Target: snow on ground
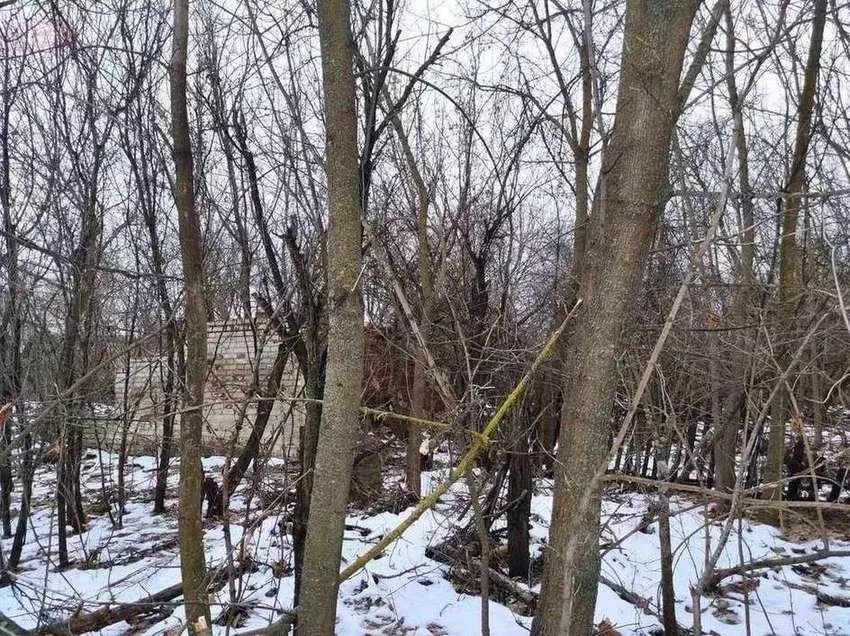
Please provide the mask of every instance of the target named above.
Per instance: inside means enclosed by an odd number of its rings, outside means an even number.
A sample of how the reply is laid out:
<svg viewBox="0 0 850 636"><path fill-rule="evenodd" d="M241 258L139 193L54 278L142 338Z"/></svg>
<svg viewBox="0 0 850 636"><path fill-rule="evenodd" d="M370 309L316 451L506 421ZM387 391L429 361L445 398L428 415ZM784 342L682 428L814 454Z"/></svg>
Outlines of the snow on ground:
<svg viewBox="0 0 850 636"><path fill-rule="evenodd" d="M107 514L91 515L87 532L68 539L76 567L62 572L56 570L55 518L52 502L56 479L51 466L38 473L34 496L37 503L20 570L13 585L0 589L0 611L28 629L66 617L72 612L90 612L106 604L135 601L180 581L174 490L168 515L154 517L150 514L155 472L152 457L135 457L125 473L130 496L122 528L116 530ZM425 558L425 549L453 530L459 501L467 495L458 484L434 510L425 514L384 555L341 586L338 611L340 635L391 634L466 636L479 633L481 602L478 596L457 592L446 576L448 567ZM659 552L657 524L650 525L648 534L635 531L649 504L647 496L637 493L611 493L604 502L602 575L646 599L645 610L619 598L609 587L600 586L596 620L609 619L622 634L658 634L659 578ZM279 511L259 509L260 496L249 496L245 486L234 496L230 538L237 560L241 550L250 555L256 567L213 595L213 619L220 615L233 593L248 614L238 628L215 627L214 634L227 634L262 627L292 605L291 538L281 531L286 520ZM752 635L850 635L850 608L821 605L803 586L850 600L850 559L845 558L758 572L748 598ZM689 588L703 569L707 539L713 551L723 520L706 520L704 507L674 498L673 535L677 613L680 625L692 625ZM719 567L731 567L745 561L811 553L822 546L818 540L792 544L774 528L742 520L740 540L735 530L721 557ZM722 597L703 597L703 631L726 636L745 633L745 588L740 577L730 577ZM409 510L400 513L350 514L342 558L348 563L409 514ZM88 504L103 500L100 493L114 489L117 461L113 455L89 453L83 471ZM103 634L160 634L181 626L185 617L178 601L146 625L115 624L103 630ZM491 633L495 636L527 635L531 619L493 601L489 603ZM544 483L532 503L532 534L534 555L541 553L552 505L551 489ZM207 523L205 545L209 567L224 563L227 552L222 523ZM223 458L207 458L204 463L209 475L223 467ZM438 471L424 474L425 490L442 476ZM831 540L831 550L850 550L850 541ZM11 539L1 541L4 554L11 548ZM269 471L284 475L279 464L272 464ZM170 484L177 486L174 469ZM101 479L101 462L107 476Z"/></svg>

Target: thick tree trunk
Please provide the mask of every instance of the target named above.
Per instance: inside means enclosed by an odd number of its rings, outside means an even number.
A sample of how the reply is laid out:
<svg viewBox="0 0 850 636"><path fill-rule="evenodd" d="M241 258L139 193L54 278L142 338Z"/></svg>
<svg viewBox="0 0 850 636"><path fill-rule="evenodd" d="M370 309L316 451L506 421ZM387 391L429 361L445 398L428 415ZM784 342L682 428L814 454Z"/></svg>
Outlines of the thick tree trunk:
<svg viewBox="0 0 850 636"><path fill-rule="evenodd" d="M203 247L199 220L195 207L192 155L187 108L187 57L189 22L189 0L175 0L173 45L169 76L175 170L174 198L178 213L179 234L186 298L186 381L185 406L181 419L180 499L178 524L182 579L187 621L190 634L209 634L211 629L210 613L206 592L201 501L203 474L201 459L204 390L206 375L206 314L203 269Z"/></svg>
<svg viewBox="0 0 850 636"><path fill-rule="evenodd" d="M784 369L791 363L791 354L795 347L796 319L797 307L801 300L800 262L797 241L797 229L801 201L799 196L805 189L805 167L808 151L816 88L819 75L821 51L827 12L827 0L815 0L814 5L814 15L811 38L804 78L804 82L797 113L797 125L794 150L789 178L785 189L786 197L783 204L780 243L780 255L778 323L783 332L777 345L780 368ZM763 492L766 499L781 499L782 489L779 481L782 475L782 466L785 447L785 421L787 417L790 399L783 387L775 398L768 441L767 456L764 473L764 481L769 484Z"/></svg>
<svg viewBox="0 0 850 636"><path fill-rule="evenodd" d="M327 365L323 397L322 419L317 448L298 609L298 633L302 636L330 636L334 633L342 540L355 446L359 428L359 407L363 365L363 308L358 279L361 265L361 208L357 137L354 133L358 128L353 70L354 49L350 23L349 4L344 0L320 0L318 12L326 115L326 163L330 219L327 254L329 323Z"/></svg>
<svg viewBox="0 0 850 636"><path fill-rule="evenodd" d="M664 206L667 186L670 139L676 120L678 83L689 31L700 1L654 2L631 0L627 3L621 74L614 131L603 158L602 198L589 220L585 272L581 285L584 304L579 313L571 349L560 436L552 523L544 573L541 602L532 632L540 636L582 635L591 633L599 576L599 485L594 478L607 455L609 418L617 382L616 362L628 308L633 303L656 224Z"/></svg>

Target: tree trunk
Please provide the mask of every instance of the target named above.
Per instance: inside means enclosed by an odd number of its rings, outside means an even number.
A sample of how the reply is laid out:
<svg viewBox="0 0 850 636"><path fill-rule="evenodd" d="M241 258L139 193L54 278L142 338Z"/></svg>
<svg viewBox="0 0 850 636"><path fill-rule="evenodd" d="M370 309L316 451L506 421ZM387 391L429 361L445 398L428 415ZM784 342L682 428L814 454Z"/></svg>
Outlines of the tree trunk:
<svg viewBox="0 0 850 636"><path fill-rule="evenodd" d="M24 436L21 448L21 478L22 486L21 501L13 543L8 557L7 566L8 570L15 570L19 564L26 538L28 525L30 517L32 489L34 474L34 462L32 442L32 434L27 431ZM18 417L21 428L25 428L23 408L19 407Z"/></svg>
<svg viewBox="0 0 850 636"><path fill-rule="evenodd" d="M165 512L165 498L167 489L168 471L173 447L176 412L179 402L178 395L180 391L176 388L185 372L185 355L183 351L182 339L177 337L177 329L176 320L171 313L169 301L168 306L166 333L167 365L164 389L162 431L156 478L153 514L161 514Z"/></svg>
<svg viewBox="0 0 850 636"><path fill-rule="evenodd" d="M305 409L305 419L300 441L299 454L300 475L296 496L296 506L293 525L294 580L294 607L299 605L307 528L310 508L310 499L312 492L313 477L320 425L322 416L322 404L315 402L308 402ZM323 364L315 352L308 354L305 372L305 395L312 399L321 399L323 391L322 380L324 373ZM313 334L312 344L308 343L308 347L318 348L318 334Z"/></svg>
<svg viewBox="0 0 850 636"><path fill-rule="evenodd" d="M531 509L532 479L528 435L525 418L519 419L514 417L513 441L509 459L508 493L507 498L509 505L507 512L507 539L509 559L509 576L514 577L521 577L523 581L529 582L530 565L529 542L529 525Z"/></svg>
<svg viewBox="0 0 850 636"><path fill-rule="evenodd" d="M801 201L799 196L805 189L805 167L810 139L810 133L817 81L819 75L821 51L827 12L827 0L815 0L812 34L805 71L804 82L797 113L797 125L794 150L789 178L785 191L786 197L783 205L780 244L778 325L783 332L777 345L779 366L783 370L790 364L792 353L795 347L796 315L802 292L800 277L799 251L797 244L797 228ZM790 401L785 389L781 388L775 399L768 440L767 456L764 472L764 482L770 485L765 487L763 495L765 499L781 499L782 489L780 483L785 445L785 422Z"/></svg>
<svg viewBox="0 0 850 636"><path fill-rule="evenodd" d="M165 258L162 251L159 224L161 213L158 196L158 183L157 174L164 166L148 160L154 150L145 118L148 114L141 105L135 113L135 137L131 137L130 130L122 131L122 140L138 194L139 207L145 226L150 247L150 259L157 299L161 313L162 327L165 339L164 353L160 342L160 356L165 355L167 368L157 370L160 374L164 373L162 429L154 495L154 514L164 514L168 468L173 450L173 433L184 374L184 350L176 316L169 292Z"/></svg>
<svg viewBox="0 0 850 636"><path fill-rule="evenodd" d="M187 57L189 22L189 0L175 0L173 47L169 72L175 178L174 194L178 215L179 234L186 298L186 381L185 404L181 420L180 496L178 526L182 578L187 621L190 634L211 634L211 621L206 591L201 500L203 473L201 458L204 390L206 373L206 315L203 270L203 248L199 219L195 207L193 176L194 172L187 107Z"/></svg>
<svg viewBox="0 0 850 636"><path fill-rule="evenodd" d="M298 609L298 633L302 636L330 636L334 633L342 540L355 446L358 433L360 392L363 368L363 309L359 278L361 262L361 222L360 177L356 131L358 127L353 69L354 49L350 23L349 4L344 0L320 0L318 8L326 123L326 168L328 183L329 220L327 259L329 324L326 374L323 397L322 419L317 448Z"/></svg>
<svg viewBox="0 0 850 636"><path fill-rule="evenodd" d="M678 83L690 28L700 1L658 2L631 0L627 3L621 74L614 130L603 157L601 198L589 221L584 276L580 286L585 303L580 310L571 346L560 437L550 541L546 554L541 602L532 632L540 636L591 634L600 567L598 544L600 507L599 485L594 477L606 458L609 422L617 381L616 365L623 328L638 287L656 224L665 204L671 135L676 122Z"/></svg>
<svg viewBox="0 0 850 636"><path fill-rule="evenodd" d="M735 79L735 33L731 9L727 3L725 10L727 38L726 45L726 69L730 108L733 113L735 139L739 169L739 182L742 195L740 205L740 229L742 240L737 278L738 287L732 303L731 324L746 325L751 319L755 288L753 267L755 259L755 220L749 172L749 154L739 94ZM738 432L741 427L746 410L745 403L749 378L749 351L754 335L749 329L740 333L732 358L732 387L724 400L721 429L714 439L715 477L715 487L724 492L731 492L735 485L736 477L735 461Z"/></svg>
<svg viewBox="0 0 850 636"><path fill-rule="evenodd" d="M4 258L7 281L7 295L2 319L3 331L0 335L0 409L5 409L0 438L0 517L2 515L3 537L11 537L10 503L13 484L12 479L11 454L8 449L12 440L12 419L13 405L19 398L21 386L21 349L23 322L19 304L21 288L19 269L17 227L11 211L11 168L9 150L9 123L12 101L12 80L10 76L10 65L7 61L3 66L3 108L0 126L0 211L3 217L3 229L6 252Z"/></svg>
<svg viewBox="0 0 850 636"><path fill-rule="evenodd" d="M85 375L84 352L90 341L82 336L92 318L92 298L96 281L96 271L102 225L95 209L96 203L93 198L95 185L91 185L88 190L91 197L82 214L81 238L72 260L73 270L70 303L65 321L62 347L58 372L57 387L65 402L62 422L59 428L60 459L57 463L57 486L56 491L58 534L58 552L60 567L66 567L68 563L66 525L71 525L77 533L83 530L85 515L82 509L79 479L79 468L81 459L82 411L79 395L82 391L74 391L72 395L67 395L79 375Z"/></svg>
<svg viewBox="0 0 850 636"><path fill-rule="evenodd" d="M261 442L277 398L286 365L292 347L291 343L281 343L278 347L276 358L266 384L265 392L259 396L255 419L248 438L235 464L227 471L222 490L223 494L229 498L241 481L251 462L255 460L259 453Z"/></svg>
<svg viewBox="0 0 850 636"><path fill-rule="evenodd" d="M825 416L824 394L821 385L819 352L820 346L814 342L811 347L812 351L811 356L811 364L812 368L810 382L810 397L812 404L812 419L814 431L813 432L814 436L813 445L817 453L822 452L823 446L823 428Z"/></svg>
<svg viewBox="0 0 850 636"><path fill-rule="evenodd" d="M679 631L676 619L674 574L674 556L671 536L670 517L670 495L666 486L660 486L657 498L657 511L659 527L659 534L661 577L660 583L662 602L662 619L664 627L664 633L675 636ZM673 433L673 423L667 419L660 427L656 428L656 433L659 437L656 449L656 465L660 467L658 476L662 483L670 480L669 462L669 450Z"/></svg>

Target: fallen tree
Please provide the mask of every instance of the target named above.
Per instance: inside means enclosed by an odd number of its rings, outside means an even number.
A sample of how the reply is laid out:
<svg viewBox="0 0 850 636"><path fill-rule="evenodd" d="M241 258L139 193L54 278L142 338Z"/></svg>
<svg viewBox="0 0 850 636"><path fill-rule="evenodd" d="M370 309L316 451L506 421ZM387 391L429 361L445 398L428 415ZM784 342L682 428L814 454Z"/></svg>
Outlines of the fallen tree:
<svg viewBox="0 0 850 636"><path fill-rule="evenodd" d="M385 550L390 545L404 534L407 529L427 511L434 507L438 501L474 464L479 454L487 448L493 435L497 430L505 416L512 410L526 390L531 378L537 370L553 353L557 342L563 333L582 301L578 300L571 311L549 338L540 351L527 372L502 402L480 434L476 435L468 451L451 471L446 479L438 485L414 507L410 514L371 548L362 554L340 573L340 582L350 578Z"/></svg>
<svg viewBox="0 0 850 636"><path fill-rule="evenodd" d="M30 633L42 636L66 636L70 634L79 634L101 630L106 627L124 621L130 621L147 615L161 612L162 607L183 595L183 586L182 581L132 603L108 604L92 612L75 614L67 619L44 626ZM246 560L237 568L230 570L225 566L220 566L211 571L207 585L208 593L213 593L221 589L228 581L230 577L237 578L255 566L251 560Z"/></svg>
<svg viewBox="0 0 850 636"><path fill-rule="evenodd" d="M728 568L717 569L707 579L707 589L716 589L721 580L736 575L742 575L760 569L772 569L785 566L813 563L829 558L837 558L850 557L850 551L834 551L824 550L805 555L792 556L781 558L759 560Z"/></svg>

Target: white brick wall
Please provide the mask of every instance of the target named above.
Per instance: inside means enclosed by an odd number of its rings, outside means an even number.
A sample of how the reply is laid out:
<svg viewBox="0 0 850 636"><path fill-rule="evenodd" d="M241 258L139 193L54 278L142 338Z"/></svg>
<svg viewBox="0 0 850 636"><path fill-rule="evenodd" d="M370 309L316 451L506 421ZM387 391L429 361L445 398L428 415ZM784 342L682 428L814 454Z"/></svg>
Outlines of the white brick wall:
<svg viewBox="0 0 850 636"><path fill-rule="evenodd" d="M260 392L264 391L277 354L279 339L273 332L265 333L265 323L258 321L253 331L249 320L209 323L208 328L208 353L209 371L206 385L204 413L205 421L204 439L205 451L224 452L234 443L237 454L245 443L255 420L258 401L256 393L250 391L256 372ZM137 448L154 448L161 438L166 364L164 359L131 359L129 376L120 368L115 381L116 405L130 427L133 446ZM300 429L304 418L304 403L285 400L302 395L302 386L295 361L291 356L284 371L283 380L263 437L263 443L276 456L296 457ZM105 446L117 446L117 434L108 430L102 432L101 437L106 439ZM175 432L175 439L179 439L179 416ZM129 388L125 404L125 386Z"/></svg>

